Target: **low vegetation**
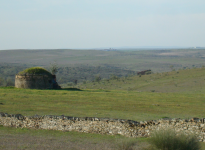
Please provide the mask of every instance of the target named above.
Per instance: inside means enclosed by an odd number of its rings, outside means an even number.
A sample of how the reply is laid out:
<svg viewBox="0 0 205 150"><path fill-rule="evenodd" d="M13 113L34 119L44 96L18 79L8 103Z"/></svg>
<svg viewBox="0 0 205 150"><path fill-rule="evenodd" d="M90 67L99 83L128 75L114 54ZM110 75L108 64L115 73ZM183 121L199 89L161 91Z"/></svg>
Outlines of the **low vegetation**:
<svg viewBox="0 0 205 150"><path fill-rule="evenodd" d="M71 132L67 132L47 130L35 130L23 128L16 128L4 127L0 126L0 149L8 149L12 150L21 149L37 149L42 150L46 149L53 150L59 149L80 150L108 150L106 149L113 150L123 150L122 147L122 141L125 143L134 143L134 147L132 148L135 150L144 150L149 147L149 144L146 138L128 138L121 136L117 136L103 135L87 133ZM125 144L128 145L125 147L130 147L129 144Z"/></svg>
<svg viewBox="0 0 205 150"><path fill-rule="evenodd" d="M57 64L53 63L50 67L46 66L44 67L48 70L49 70L55 74L56 74L58 83L64 86L71 86L75 85L75 81L77 81L77 83L85 83L91 81L95 81L96 77L97 76L98 76L102 79L107 79L113 76L114 74L116 77L120 77L127 76L137 74L136 71L135 71L124 69L110 65L97 66L77 65L73 66L54 66ZM21 71L31 67L33 66L31 65L22 65L4 64L0 64L0 86L8 86L7 84L7 80L11 81L12 85L8 84L11 86L14 85L15 75L21 72L25 75L25 73ZM56 71L56 67L57 67L57 73Z"/></svg>
<svg viewBox="0 0 205 150"><path fill-rule="evenodd" d="M36 75L40 74L43 75L41 74L46 75L47 75L51 76L52 74L48 71L45 69L41 67L31 67L33 68L28 68L23 71L22 71L17 74L22 75L24 75L29 74L27 75L32 74Z"/></svg>
<svg viewBox="0 0 205 150"><path fill-rule="evenodd" d="M41 150L46 149L53 150L58 149L81 150L126 150L165 150L162 148L156 148L155 144L148 138L129 138L117 135L118 136L104 135L94 134L88 133L70 132L66 132L51 130L37 130L22 128L16 128L6 127L0 126L0 149L20 150L27 149L37 149ZM185 143L185 145L191 145L191 147L188 147L186 150L200 150L197 148L205 149L205 144L199 143L196 141L187 143L183 141L191 141L186 139L178 139L183 142L180 143ZM170 145L175 144L167 141L162 138L157 138L157 143L167 143ZM163 138L168 139L167 135L161 134L160 137L166 136ZM197 149L189 149L193 147ZM184 150L180 148L176 150ZM169 135L173 133L168 133ZM171 137L174 138L176 137ZM170 149L165 149L168 150Z"/></svg>
<svg viewBox="0 0 205 150"><path fill-rule="evenodd" d="M69 88L60 90L34 90L26 89L8 88L4 87L0 89L0 102L3 105L0 105L0 110L3 112L26 115L26 116L38 114L39 115L64 115L80 117L104 117L126 119L130 119L138 121L157 119L164 117L177 118L181 118L204 117L205 110L204 109L204 101L205 93L167 93L145 92L128 91L106 90L82 90Z"/></svg>
<svg viewBox="0 0 205 150"><path fill-rule="evenodd" d="M152 136L150 140L153 145L157 148L161 150L200 150L201 148L200 142L198 141L197 137L193 134L186 134L182 132L178 132L172 129L165 129L163 130L159 130L154 132L151 136Z"/></svg>
<svg viewBox="0 0 205 150"><path fill-rule="evenodd" d="M155 74L136 76L136 75L128 77L115 78L105 79L107 80L102 80L98 82L91 82L81 83L76 86L77 87L83 89L96 89L111 90L116 89L114 90L128 91L145 92L168 93L172 92L173 93L204 93L205 91L205 67L200 68L186 69L182 69L177 71L173 71L160 73L153 73Z"/></svg>

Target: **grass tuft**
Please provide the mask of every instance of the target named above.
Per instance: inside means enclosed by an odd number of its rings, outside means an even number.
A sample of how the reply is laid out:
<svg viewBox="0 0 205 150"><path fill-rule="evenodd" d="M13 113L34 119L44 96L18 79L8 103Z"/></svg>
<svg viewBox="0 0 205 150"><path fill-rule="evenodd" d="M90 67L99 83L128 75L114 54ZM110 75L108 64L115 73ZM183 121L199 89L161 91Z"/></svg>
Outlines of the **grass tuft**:
<svg viewBox="0 0 205 150"><path fill-rule="evenodd" d="M169 129L165 129L163 130L159 130L152 133L150 141L156 148L163 150L201 150L200 143L196 137L195 135L191 134L186 134L182 132L176 132L175 130Z"/></svg>

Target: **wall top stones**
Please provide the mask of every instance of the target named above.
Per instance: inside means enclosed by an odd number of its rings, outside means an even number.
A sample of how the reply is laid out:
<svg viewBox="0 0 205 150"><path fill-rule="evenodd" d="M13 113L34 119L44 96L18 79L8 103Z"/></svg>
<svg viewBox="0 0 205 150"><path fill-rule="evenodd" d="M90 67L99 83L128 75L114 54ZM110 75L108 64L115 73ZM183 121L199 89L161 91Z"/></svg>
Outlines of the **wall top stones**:
<svg viewBox="0 0 205 150"><path fill-rule="evenodd" d="M171 123L174 122L190 122L201 123L205 123L205 118L193 118L189 119L171 118L163 118L158 120L142 121L138 121L122 119L105 118L91 117L78 117L68 116L60 115L62 116L51 115L47 115L39 116L41 115L28 116L24 116L20 114L11 114L0 112L0 117L5 117L16 118L20 120L24 118L35 119L60 119L64 120L79 121L97 121L112 122L116 122L127 123L132 124L136 126L144 125L155 124L159 124L164 122L168 123L167 122Z"/></svg>

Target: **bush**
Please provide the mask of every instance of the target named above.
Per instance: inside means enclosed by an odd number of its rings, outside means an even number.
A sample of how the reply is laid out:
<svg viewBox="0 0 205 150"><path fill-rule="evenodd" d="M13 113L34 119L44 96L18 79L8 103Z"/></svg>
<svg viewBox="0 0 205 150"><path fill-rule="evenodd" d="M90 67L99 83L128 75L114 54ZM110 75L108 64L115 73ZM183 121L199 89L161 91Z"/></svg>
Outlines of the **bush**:
<svg viewBox="0 0 205 150"><path fill-rule="evenodd" d="M112 80L119 80L119 77L113 74L110 76L111 81Z"/></svg>
<svg viewBox="0 0 205 150"><path fill-rule="evenodd" d="M58 64L55 62L51 63L50 64L50 70L53 75L57 73L58 71Z"/></svg>
<svg viewBox="0 0 205 150"><path fill-rule="evenodd" d="M68 81L67 86L73 86L73 82L69 82Z"/></svg>
<svg viewBox="0 0 205 150"><path fill-rule="evenodd" d="M163 150L199 150L200 148L200 144L198 140L195 135L191 134L188 134L188 135L182 132L177 132L174 130L169 129L166 129L162 130L156 131L151 134L151 138L150 140L151 144L152 144L157 148Z"/></svg>
<svg viewBox="0 0 205 150"><path fill-rule="evenodd" d="M0 86L4 86L5 84L5 83L4 79L0 77Z"/></svg>
<svg viewBox="0 0 205 150"><path fill-rule="evenodd" d="M7 78L6 82L6 86L14 86L15 85L14 80L13 82L11 78Z"/></svg>
<svg viewBox="0 0 205 150"><path fill-rule="evenodd" d="M101 80L101 78L99 74L95 76L95 82L100 82Z"/></svg>

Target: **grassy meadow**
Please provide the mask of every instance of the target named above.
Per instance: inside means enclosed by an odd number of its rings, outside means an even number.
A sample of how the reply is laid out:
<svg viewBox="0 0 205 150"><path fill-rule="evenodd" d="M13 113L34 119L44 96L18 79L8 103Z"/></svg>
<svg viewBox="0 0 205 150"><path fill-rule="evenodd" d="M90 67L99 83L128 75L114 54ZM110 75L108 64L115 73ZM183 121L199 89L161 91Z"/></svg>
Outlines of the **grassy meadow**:
<svg viewBox="0 0 205 150"><path fill-rule="evenodd" d="M98 87L92 87L96 89L65 88L61 90L42 90L20 89L9 87L0 88L0 111L10 113L14 114L18 113L29 116L37 114L40 115L63 115L81 117L104 117L137 120L135 121L158 119L165 117L176 118L204 117L205 110L203 109L205 101L204 86L205 79L203 76L205 73L205 68L199 68L197 69L193 69L169 72L160 74L154 74L148 75L130 77L121 82L121 79L117 80L105 81L109 83L93 83L99 86ZM117 89L117 84L118 84L123 88ZM99 87L103 87L105 84L105 88L98 89Z"/></svg>
<svg viewBox="0 0 205 150"><path fill-rule="evenodd" d="M29 116L37 114L40 115L64 115L81 117L90 116L129 119L139 121L157 119L165 117L189 118L194 117L204 117L205 110L203 109L205 100L205 94L201 93L172 93L141 92L122 90L98 90L100 89L79 90L74 88L59 90L41 90L19 89L11 87L0 88L0 111L14 114L18 113ZM124 147L131 147L136 150L153 150L153 147L150 145L149 138L128 138L121 136L116 136L92 134L73 132L67 132L47 130L38 130L4 127L0 126L0 149L64 149L79 150L77 149L90 150L92 149L97 150L105 149L116 150L120 150ZM201 143L203 149L205 149L205 144Z"/></svg>
<svg viewBox="0 0 205 150"><path fill-rule="evenodd" d="M147 92L168 93L204 93L205 91L205 69L203 66L202 68L182 69L175 71L156 73L148 75L137 76L123 77L122 78L101 80L100 82L92 82L82 83L75 87L77 87L83 89L102 89L113 90L111 89L126 91Z"/></svg>
<svg viewBox="0 0 205 150"><path fill-rule="evenodd" d="M205 68L199 68L195 69L189 69L169 72L138 76L131 76L133 77L115 79L107 81L93 82L76 86L80 88L65 88L61 90L47 90L25 89L19 89L12 87L0 87L0 110L4 112L29 116L37 114L40 115L63 115L81 117L104 117L126 119L130 119L138 121L145 120L159 119L164 117L177 118L204 117L205 110L203 109L205 101ZM84 85L88 88L83 89Z"/></svg>
<svg viewBox="0 0 205 150"><path fill-rule="evenodd" d="M13 87L0 87L0 112L5 112L11 114L21 114L26 116L39 115L62 115L80 117L94 117L111 118L128 119L137 121L154 120L166 117L175 118L182 118L186 119L194 117L203 118L205 113L204 107L205 101L205 68L203 67L205 54L203 50L179 50L143 51L113 51L109 52L101 51L84 51L78 52L70 50L48 51L22 51L0 51L0 63L12 60L11 63L20 64L29 64L36 65L43 64L48 65L50 61L55 60L60 64L67 65L86 64L95 66L105 64L122 67L124 69L129 69L136 71L153 68L154 73L149 75L135 76L131 75L126 77L102 79L98 81L89 81L81 82L76 85L69 86L65 83L66 88L59 90L18 89ZM72 150L82 149L86 150L93 149L119 149L120 144L134 142L135 149L140 150L151 149L148 138L128 138L120 136L115 136L56 131L44 130L18 129L0 126L0 149L74 149ZM202 144L203 148L205 150L205 144ZM172 68L168 67L173 64Z"/></svg>

